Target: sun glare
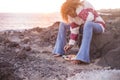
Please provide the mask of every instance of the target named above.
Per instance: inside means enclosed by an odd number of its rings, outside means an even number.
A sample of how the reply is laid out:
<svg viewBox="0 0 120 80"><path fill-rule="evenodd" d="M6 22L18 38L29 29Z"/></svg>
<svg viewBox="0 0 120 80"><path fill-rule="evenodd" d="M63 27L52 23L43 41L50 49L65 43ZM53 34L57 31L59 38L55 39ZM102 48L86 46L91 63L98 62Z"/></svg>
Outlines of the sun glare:
<svg viewBox="0 0 120 80"><path fill-rule="evenodd" d="M0 0L0 12L29 12L27 13L32 12L45 12L43 13L50 12L54 12L59 11L61 5L64 0L1 0L3 1Z"/></svg>
<svg viewBox="0 0 120 80"><path fill-rule="evenodd" d="M95 8L95 9L99 10L100 9L111 9L120 8L120 5L119 0L87 0L91 3L92 3Z"/></svg>
<svg viewBox="0 0 120 80"><path fill-rule="evenodd" d="M0 12L25 12L29 13L30 11L30 13L39 12L47 13L52 12L56 12L60 11L60 7L65 0L0 0ZM106 8L104 9L111 8L120 8L120 6L118 0L87 0L92 3L96 9L101 9Z"/></svg>

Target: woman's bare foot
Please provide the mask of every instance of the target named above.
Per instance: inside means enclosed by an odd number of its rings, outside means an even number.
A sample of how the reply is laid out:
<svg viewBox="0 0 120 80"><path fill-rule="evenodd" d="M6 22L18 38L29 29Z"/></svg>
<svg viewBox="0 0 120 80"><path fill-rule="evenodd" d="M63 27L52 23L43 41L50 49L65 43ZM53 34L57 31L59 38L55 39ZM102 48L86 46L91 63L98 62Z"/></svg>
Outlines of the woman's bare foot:
<svg viewBox="0 0 120 80"><path fill-rule="evenodd" d="M76 60L76 55L72 54L70 55L63 55L62 57L67 61L69 61L73 64L88 64L84 62L79 60Z"/></svg>
<svg viewBox="0 0 120 80"><path fill-rule="evenodd" d="M76 64L80 64L83 63L79 60L71 60L71 63Z"/></svg>
<svg viewBox="0 0 120 80"><path fill-rule="evenodd" d="M84 62L80 60L76 60L75 56L72 60L71 58L71 63L76 64L89 64L86 62Z"/></svg>

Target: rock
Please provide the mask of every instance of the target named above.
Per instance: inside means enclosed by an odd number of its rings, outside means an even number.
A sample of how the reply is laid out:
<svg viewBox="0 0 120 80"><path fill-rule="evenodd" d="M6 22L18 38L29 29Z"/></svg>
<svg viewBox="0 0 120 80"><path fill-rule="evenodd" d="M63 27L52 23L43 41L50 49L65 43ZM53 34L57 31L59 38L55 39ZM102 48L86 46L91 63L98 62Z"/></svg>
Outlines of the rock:
<svg viewBox="0 0 120 80"><path fill-rule="evenodd" d="M107 31L108 32L102 33L104 34L99 34L93 35L93 39L92 40L90 50L90 54L92 58L97 58L102 56L102 55L106 53L105 51L104 51L106 46L110 43L111 43L111 42L114 38L113 39L113 34L111 34L111 33Z"/></svg>
<svg viewBox="0 0 120 80"><path fill-rule="evenodd" d="M19 44L15 42L10 42L8 45L8 47L19 47Z"/></svg>
<svg viewBox="0 0 120 80"><path fill-rule="evenodd" d="M34 31L41 32L43 29L44 28L36 27L34 28L29 30Z"/></svg>
<svg viewBox="0 0 120 80"><path fill-rule="evenodd" d="M24 50L29 51L31 50L31 47L29 46L27 46L23 48Z"/></svg>
<svg viewBox="0 0 120 80"><path fill-rule="evenodd" d="M14 73L15 70L13 65L8 62L0 62L0 80L23 80L20 78L15 74Z"/></svg>
<svg viewBox="0 0 120 80"><path fill-rule="evenodd" d="M30 38L28 37L26 37L21 40L24 44L28 44L26 43L30 42Z"/></svg>
<svg viewBox="0 0 120 80"><path fill-rule="evenodd" d="M27 58L27 55L24 50L21 50L16 56L16 58L21 59L23 60Z"/></svg>
<svg viewBox="0 0 120 80"><path fill-rule="evenodd" d="M103 56L102 57L98 63L99 64L103 66L110 66L111 68L120 69L120 47L113 49L108 52Z"/></svg>

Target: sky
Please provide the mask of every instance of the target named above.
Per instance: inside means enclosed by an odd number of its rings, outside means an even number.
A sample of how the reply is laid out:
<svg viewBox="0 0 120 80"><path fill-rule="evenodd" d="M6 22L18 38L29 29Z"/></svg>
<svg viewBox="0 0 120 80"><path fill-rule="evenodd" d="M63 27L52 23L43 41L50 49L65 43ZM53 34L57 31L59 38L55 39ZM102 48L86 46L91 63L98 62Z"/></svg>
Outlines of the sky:
<svg viewBox="0 0 120 80"><path fill-rule="evenodd" d="M60 10L60 8L62 4L65 0L0 0L0 12L10 12L15 13L13 12L17 13L21 12L28 13L44 13L59 12ZM107 9L112 8L110 9L116 8L120 8L120 1L118 0L87 0L91 3L92 3L96 10L97 9Z"/></svg>

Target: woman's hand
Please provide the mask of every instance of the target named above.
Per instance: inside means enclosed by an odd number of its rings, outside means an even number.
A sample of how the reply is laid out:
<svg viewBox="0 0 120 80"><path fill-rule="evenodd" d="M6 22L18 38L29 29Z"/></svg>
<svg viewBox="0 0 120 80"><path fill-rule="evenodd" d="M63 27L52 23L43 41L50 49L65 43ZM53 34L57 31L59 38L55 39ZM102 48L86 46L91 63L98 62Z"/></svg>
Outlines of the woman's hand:
<svg viewBox="0 0 120 80"><path fill-rule="evenodd" d="M69 50L74 46L72 45L70 45L68 44L64 46L64 51L67 52Z"/></svg>

